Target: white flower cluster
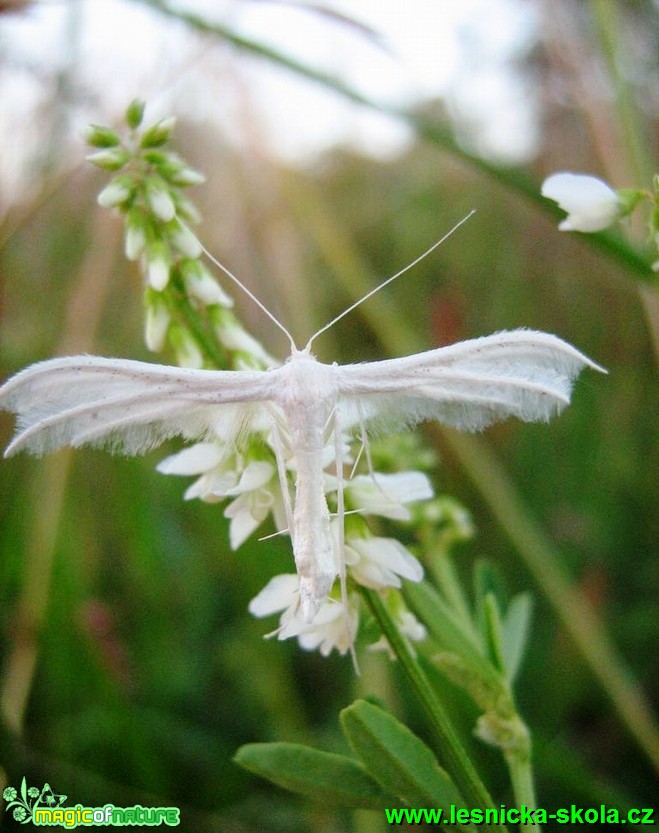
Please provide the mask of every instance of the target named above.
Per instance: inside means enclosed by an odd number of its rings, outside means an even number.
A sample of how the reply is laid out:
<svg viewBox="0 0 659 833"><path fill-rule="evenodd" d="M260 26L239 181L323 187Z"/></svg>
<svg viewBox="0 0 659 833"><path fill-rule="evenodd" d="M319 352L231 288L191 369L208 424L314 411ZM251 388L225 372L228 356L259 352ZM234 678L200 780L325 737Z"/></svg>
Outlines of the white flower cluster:
<svg viewBox="0 0 659 833"><path fill-rule="evenodd" d="M185 492L185 499L198 498L207 502L229 501L223 513L230 521L230 545L235 550L271 516L278 531L287 532L286 516L273 448L270 459L265 458L263 447L236 452L235 446L226 446L218 441L198 443L161 461L157 469L162 473L198 477ZM274 633L280 640L296 637L303 650L319 650L324 657L334 649L343 654L350 650L359 624L359 594L348 593L346 611L340 598L330 595L320 606L312 621L305 622L299 610L299 576L295 573L275 576L250 603L249 610L256 618L280 613L279 626ZM338 575L340 559L344 559L347 578L355 584L378 590L401 587L404 579L417 582L423 578L423 568L413 554L396 539L370 535L363 524L350 525L345 534L343 554L339 553L338 523L344 523L344 518L335 518L332 522ZM432 487L426 475L416 470L392 474L372 473L346 479L343 485L346 505L354 508L354 514L363 517L375 515L399 521L409 520L411 516L407 504L433 497ZM401 630L413 640L423 639L426 631L409 611L401 610L398 617ZM333 449L328 448L326 454L325 492L330 498L337 488ZM294 478L294 460L289 455L286 472ZM381 641L376 647L385 647Z"/></svg>

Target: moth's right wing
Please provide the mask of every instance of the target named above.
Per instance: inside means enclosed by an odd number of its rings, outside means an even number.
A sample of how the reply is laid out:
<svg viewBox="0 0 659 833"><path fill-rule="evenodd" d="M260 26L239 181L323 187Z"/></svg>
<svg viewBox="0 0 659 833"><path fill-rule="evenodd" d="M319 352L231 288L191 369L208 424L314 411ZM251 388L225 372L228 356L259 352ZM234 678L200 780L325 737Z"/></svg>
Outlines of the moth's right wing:
<svg viewBox="0 0 659 833"><path fill-rule="evenodd" d="M277 369L266 371L221 371L186 369L142 362L90 356L76 356L49 360L30 366L7 381L0 389L0 408L17 413L17 433L5 452L5 457L23 449L38 456L65 446L104 445L123 454L140 454L177 435L190 439L218 437L230 439L250 423L262 404L270 400L277 385Z"/></svg>
<svg viewBox="0 0 659 833"><path fill-rule="evenodd" d="M449 346L401 358L335 367L341 406L349 422L382 423L388 428L433 419L463 430L479 430L496 421L512 415L526 421L547 420L569 404L573 381L584 367L605 371L569 344L553 335L529 330L516 330L460 342Z"/></svg>

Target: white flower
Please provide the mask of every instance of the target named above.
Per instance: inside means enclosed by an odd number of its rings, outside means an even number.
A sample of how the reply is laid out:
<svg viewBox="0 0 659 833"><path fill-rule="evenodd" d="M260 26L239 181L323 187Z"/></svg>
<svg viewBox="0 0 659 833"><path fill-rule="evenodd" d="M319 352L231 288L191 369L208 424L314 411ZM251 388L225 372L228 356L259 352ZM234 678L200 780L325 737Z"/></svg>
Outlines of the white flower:
<svg viewBox="0 0 659 833"><path fill-rule="evenodd" d="M271 636L276 634L279 640L296 637L303 650L319 650L322 656L328 656L334 648L342 655L350 650L358 625L358 613L356 605L349 599L347 616L341 603L329 598L322 602L311 623L305 623L299 612L299 577L295 574L282 574L274 577L258 595L251 600L248 607L250 613L260 619L281 611L280 626Z"/></svg>
<svg viewBox="0 0 659 833"><path fill-rule="evenodd" d="M552 175L544 181L541 191L542 195L555 201L568 213L568 217L559 224L559 230L568 231L595 232L608 227L620 216L620 204L616 192L600 179L587 175L562 172Z"/></svg>
<svg viewBox="0 0 659 833"><path fill-rule="evenodd" d="M229 497L236 498L227 507L224 514L230 521L230 542L232 549L237 549L261 524L272 511L276 521L281 521L279 490L274 476L276 468L269 462L256 460L248 462L243 468L242 461L227 452L220 443L206 442L193 445L176 454L166 458L158 464L157 470L164 474L187 475L201 475L186 491L184 496L186 500L198 498L210 503L217 503Z"/></svg>
<svg viewBox="0 0 659 833"><path fill-rule="evenodd" d="M231 520L230 529L230 541L232 549L237 549L261 524L265 520L272 509L275 499L272 488L265 488L269 485L272 486L275 469L273 465L265 461L251 461L242 472L238 483L232 488L226 490L226 496L238 496L226 509L224 515Z"/></svg>
<svg viewBox="0 0 659 833"><path fill-rule="evenodd" d="M394 615L397 626L400 632L412 642L419 642L426 638L427 634L427 630L423 624L419 621L413 613L401 606ZM374 652L379 651L384 651L388 652L392 660L395 656L388 641L383 634L379 640L369 646L369 650Z"/></svg>
<svg viewBox="0 0 659 833"><path fill-rule="evenodd" d="M345 563L350 576L359 584L374 589L382 589L386 587L401 588L403 578L418 583L423 577L423 567L407 548L395 539L378 537L362 538L351 537L345 540Z"/></svg>
<svg viewBox="0 0 659 833"><path fill-rule="evenodd" d="M366 514L375 514L395 520L406 521L410 519L410 511L402 504L433 498L433 491L430 481L426 475L417 471L409 471L390 474L375 473L371 475L360 475L353 478L346 485L346 489L354 506L357 510Z"/></svg>

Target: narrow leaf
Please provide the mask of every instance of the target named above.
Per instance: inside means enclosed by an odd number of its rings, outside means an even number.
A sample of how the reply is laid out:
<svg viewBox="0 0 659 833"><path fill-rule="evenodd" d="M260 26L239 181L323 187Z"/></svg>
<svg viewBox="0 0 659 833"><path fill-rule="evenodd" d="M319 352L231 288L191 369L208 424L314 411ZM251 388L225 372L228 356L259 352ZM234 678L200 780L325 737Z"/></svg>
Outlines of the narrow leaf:
<svg viewBox="0 0 659 833"><path fill-rule="evenodd" d="M247 744L239 748L234 759L242 767L286 789L322 802L348 807L380 810L395 803L398 796L387 793L366 771L363 765L350 757L318 750L298 744L280 742Z"/></svg>
<svg viewBox="0 0 659 833"><path fill-rule="evenodd" d="M503 650L506 672L509 682L513 681L519 669L529 636L532 607L532 596L527 593L520 593L513 598L509 606L503 621Z"/></svg>
<svg viewBox="0 0 659 833"><path fill-rule="evenodd" d="M436 590L426 582L413 585L409 583L405 586L404 593L406 599L414 612L427 628L435 641L442 650L459 656L465 668L471 668L475 676L483 677L498 686L498 677L488 660L484 657L471 633L466 631L462 624Z"/></svg>
<svg viewBox="0 0 659 833"><path fill-rule="evenodd" d="M503 643L503 629L499 605L493 593L489 592L485 596L482 601L484 635L491 660L495 667L501 672L502 676L505 675L505 663Z"/></svg>
<svg viewBox="0 0 659 833"><path fill-rule="evenodd" d="M452 804L460 807L464 806L464 802L450 776L438 763L429 747L394 717L373 704L360 700L340 712L342 726L352 748L381 787L412 806L422 806L447 807Z"/></svg>

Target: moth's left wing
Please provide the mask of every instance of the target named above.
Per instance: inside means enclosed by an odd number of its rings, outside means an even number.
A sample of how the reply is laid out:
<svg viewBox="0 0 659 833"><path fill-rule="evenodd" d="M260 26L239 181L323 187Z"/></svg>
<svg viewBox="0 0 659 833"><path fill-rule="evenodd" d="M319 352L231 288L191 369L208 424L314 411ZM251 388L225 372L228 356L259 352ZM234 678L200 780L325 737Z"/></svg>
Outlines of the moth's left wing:
<svg viewBox="0 0 659 833"><path fill-rule="evenodd" d="M526 421L548 420L569 403L573 381L585 366L606 372L569 344L550 334L526 330L504 332L401 358L361 364L338 366L336 370L341 406L347 422L382 422L386 427L433 419L463 430L475 431L511 415Z"/></svg>
<svg viewBox="0 0 659 833"><path fill-rule="evenodd" d="M278 368L268 371L220 371L185 369L141 362L91 356L74 356L44 361L27 368L8 380L0 389L0 408L17 413L17 434L5 452L5 457L22 449L37 455L68 445L76 447L84 444L109 446L112 450L128 454L143 453L176 434L189 439L219 437L232 438L251 421L260 403L271 400L276 389Z"/></svg>

